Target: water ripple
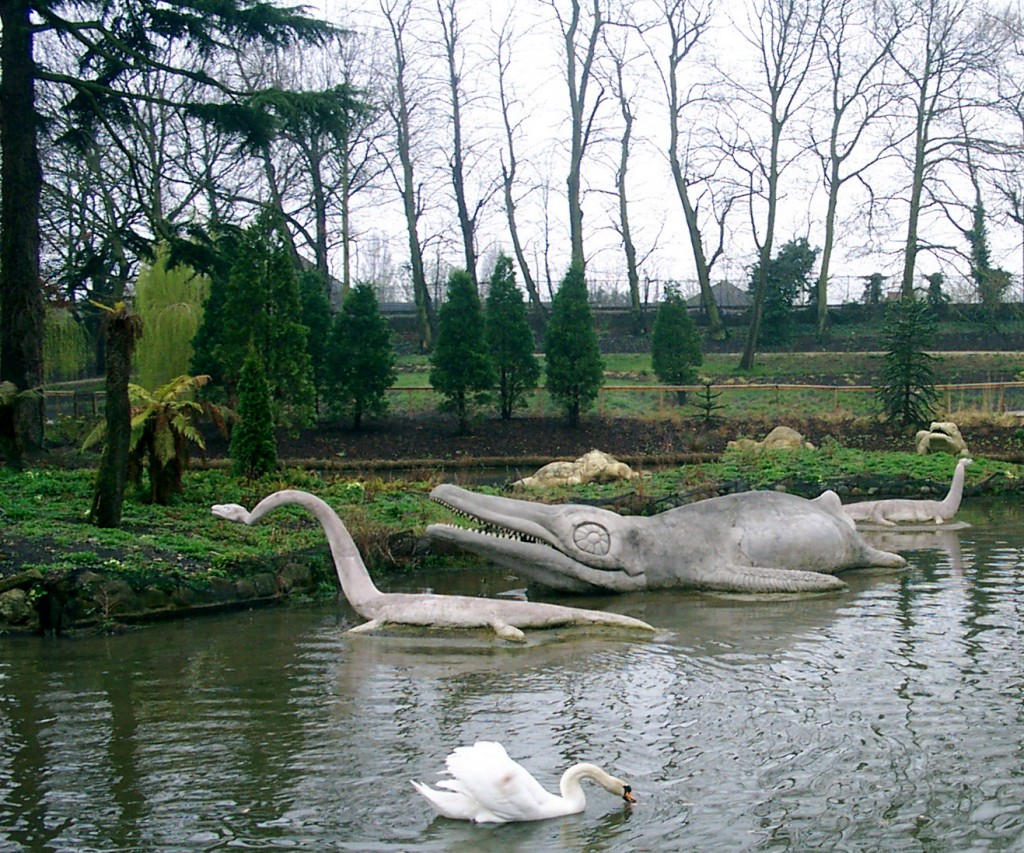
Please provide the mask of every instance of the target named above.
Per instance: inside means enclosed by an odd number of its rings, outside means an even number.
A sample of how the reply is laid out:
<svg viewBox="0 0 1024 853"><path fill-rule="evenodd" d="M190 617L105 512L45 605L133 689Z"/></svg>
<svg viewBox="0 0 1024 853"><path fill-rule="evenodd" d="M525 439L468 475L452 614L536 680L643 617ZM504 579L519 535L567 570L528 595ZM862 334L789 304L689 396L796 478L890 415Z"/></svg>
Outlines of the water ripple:
<svg viewBox="0 0 1024 853"><path fill-rule="evenodd" d="M670 593L623 597L622 606L663 629L654 640L637 642L610 637L533 637L526 647L506 648L479 636L350 638L334 610L298 608L153 629L113 641L97 638L61 644L12 643L0 667L0 850L188 851L222 849L396 851L718 850L741 851L870 850L949 851L1021 849L1024 844L1024 677L1019 666L1024 650L1024 556L1019 507L978 519L954 541L911 550L912 567L902 574L851 573L849 594L806 599L772 600ZM483 738L499 740L552 791L568 763L595 760L630 781L640 800L633 809L591 786L585 814L536 824L480 828L436 818L407 780L436 781L451 747Z"/></svg>

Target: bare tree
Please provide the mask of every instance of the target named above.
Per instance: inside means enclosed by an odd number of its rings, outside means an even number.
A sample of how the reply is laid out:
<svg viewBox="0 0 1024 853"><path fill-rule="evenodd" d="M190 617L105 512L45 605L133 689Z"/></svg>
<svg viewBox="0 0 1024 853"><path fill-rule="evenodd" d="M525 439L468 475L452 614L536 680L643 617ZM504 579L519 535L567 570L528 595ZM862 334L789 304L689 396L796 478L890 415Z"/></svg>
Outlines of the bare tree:
<svg viewBox="0 0 1024 853"><path fill-rule="evenodd" d="M358 280L372 284L380 302L407 302L412 300L412 292L403 276L401 270L392 257L388 240L379 232L370 230L362 241L358 258Z"/></svg>
<svg viewBox="0 0 1024 853"><path fill-rule="evenodd" d="M1015 129L1018 139L1024 139L1024 29L1018 19L1012 46L1011 58L1000 81L1000 88L998 102L1008 118L1009 125ZM1006 218L1021 229L1022 274L1020 283L1024 289L1024 145L1018 145L1015 150L1007 151L1003 156L1003 168L996 182L996 187Z"/></svg>
<svg viewBox="0 0 1024 853"><path fill-rule="evenodd" d="M581 0L569 0L567 11L560 0L549 0L559 26L564 47L564 56L570 115L569 166L566 184L569 215L569 226L572 261L585 265L583 245L582 164L593 134L596 115L605 95L600 86L596 95L590 97L591 85L596 81L595 64L601 31L605 23L601 0L591 0L589 13L584 11Z"/></svg>
<svg viewBox="0 0 1024 853"><path fill-rule="evenodd" d="M393 92L385 106L392 120L397 164L392 163L389 167L401 195L409 247L411 275L420 335L420 347L424 352L431 349L435 322L433 304L425 274L423 247L419 232L419 224L422 213L421 200L414 165L414 114L421 105L414 100L408 43L410 20L413 9L413 0L381 0L380 5L391 40L393 67Z"/></svg>
<svg viewBox="0 0 1024 853"><path fill-rule="evenodd" d="M696 147L685 143L682 125L684 109L705 97L698 84L692 85L687 93L683 92L686 61L711 22L711 0L663 0L659 10L669 36L665 44L664 65L655 59L663 87L669 122L668 159L675 189L682 208L700 290L701 304L708 321L708 334L713 339L722 340L728 335L712 290L711 275L713 266L724 250L726 220L737 195L729 190L727 183L718 183L717 188L712 181L722 161L720 157L706 158L702 166L694 155L694 148L706 153L710 148L703 140ZM707 245L707 231L710 227L715 230L718 239L714 245Z"/></svg>
<svg viewBox="0 0 1024 853"><path fill-rule="evenodd" d="M622 122L619 144L618 160L615 172L617 211L616 229L621 237L625 259L631 309L635 334L642 334L646 332L640 288L639 265L629 215L628 173L635 121L635 86L627 80L626 67L631 58L626 55L629 49L629 35L634 29L630 27L619 31L622 37L614 45L605 31L604 40L611 63L611 78L610 85L618 104Z"/></svg>
<svg viewBox="0 0 1024 853"><path fill-rule="evenodd" d="M906 90L905 101L913 128L910 150L904 154L910 176L907 201L908 207L901 292L906 299L913 296L916 258L925 245L921 236L921 217L927 201L926 191L943 166L962 149L963 136L954 129L965 98L976 92L978 81L997 67L1000 53L1005 45L1005 32L1001 33L971 0L889 0L883 25L900 33L892 53Z"/></svg>
<svg viewBox="0 0 1024 853"><path fill-rule="evenodd" d="M352 84L354 49L345 44L354 37L349 36L322 50L309 51L298 56L280 51L247 57L239 73L248 88L262 90L254 101L273 121L273 136L264 140L255 153L264 173L261 183L236 188L235 199L257 207L269 203L288 224L288 234L295 257L309 257L326 282L331 278L334 249L340 244L342 257L342 295L350 285L352 196L380 173L380 161L369 141L382 132L378 109L369 102L363 89Z"/></svg>
<svg viewBox="0 0 1024 853"><path fill-rule="evenodd" d="M747 338L739 366L743 370L752 370L759 335L778 211L782 171L794 162L799 152L788 153L783 150L785 134L794 115L804 106L806 85L810 77L821 25L820 13L812 0L755 0L749 15L751 31L747 39L756 50L762 87L746 90L747 105L753 107L767 123L768 137L765 141L751 138L738 161L749 179L751 228L759 254L758 271ZM763 222L758 220L758 205L763 206Z"/></svg>
<svg viewBox="0 0 1024 853"><path fill-rule="evenodd" d="M346 294L353 284L352 271L354 248L360 231L353 222L355 200L371 194L386 167L384 160L379 156L380 144L387 131L382 105L387 88L385 72L382 67L377 33L350 34L337 42L337 60L342 68L343 83L360 96L364 108L351 116L340 144L335 153L338 175L339 240L342 253L342 290ZM365 211L373 210L373 198L361 205Z"/></svg>
<svg viewBox="0 0 1024 853"><path fill-rule="evenodd" d="M467 182L473 169L469 161L478 159L478 149L467 143L464 122L465 107L471 106L474 96L465 90L464 70L465 52L463 41L463 30L456 12L457 0L436 0L438 16L441 26L442 44L447 70L447 82L452 132L451 146L449 150L448 164L463 246L466 268L474 283L478 284L477 266L478 262L477 231L480 215L499 187L493 180L484 186L472 202L468 197Z"/></svg>
<svg viewBox="0 0 1024 853"><path fill-rule="evenodd" d="M495 57L498 75L497 80L505 147L501 157L502 186L505 211L514 252L532 308L537 315L544 316L545 312L530 265L526 257L517 217L517 201L516 193L518 169L516 150L518 123L512 120L512 111L515 101L509 78L514 41L509 14L497 34Z"/></svg>
<svg viewBox="0 0 1024 853"><path fill-rule="evenodd" d="M543 228L543 263L549 301L554 298L556 283L551 269L552 233L552 210L551 206L552 190L550 170L545 174L540 183L539 188L542 200Z"/></svg>
<svg viewBox="0 0 1024 853"><path fill-rule="evenodd" d="M899 31L894 26L879 30L877 39L870 39L869 32L874 12L868 0L830 0L825 5L822 20L821 49L829 80L829 102L830 120L826 123L827 132L818 134L816 125L812 125L812 146L820 159L827 198L824 239L816 288L817 317L816 330L819 338L824 338L828 327L828 284L835 241L840 193L848 182L861 182L871 195L871 189L866 180L866 172L879 163L897 140L865 153L870 129L890 113L896 97L896 90L886 79L887 61Z"/></svg>

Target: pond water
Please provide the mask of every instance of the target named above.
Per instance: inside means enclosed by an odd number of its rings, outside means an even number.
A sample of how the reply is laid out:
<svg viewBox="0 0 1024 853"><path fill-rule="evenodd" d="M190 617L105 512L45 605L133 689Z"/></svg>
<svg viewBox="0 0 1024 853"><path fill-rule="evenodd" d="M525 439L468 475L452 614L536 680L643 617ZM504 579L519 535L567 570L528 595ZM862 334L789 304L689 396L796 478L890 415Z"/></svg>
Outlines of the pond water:
<svg viewBox="0 0 1024 853"><path fill-rule="evenodd" d="M344 606L289 607L158 626L116 637L3 640L0 664L0 851L194 851L201 850L504 851L984 851L1024 849L1024 506L975 500L959 514L973 526L955 533L918 535L903 541L913 566L903 573L852 573L850 592L838 596L776 600L660 593L592 601L648 620L663 630L654 638L638 641L612 635L534 634L526 647L506 647L481 635L347 637L352 614ZM452 746L496 738L550 790L568 763L593 760L630 782L640 801L632 808L592 785L585 814L530 824L479 826L437 818L407 780L435 781ZM516 585L497 573L460 573L431 581L440 589Z"/></svg>

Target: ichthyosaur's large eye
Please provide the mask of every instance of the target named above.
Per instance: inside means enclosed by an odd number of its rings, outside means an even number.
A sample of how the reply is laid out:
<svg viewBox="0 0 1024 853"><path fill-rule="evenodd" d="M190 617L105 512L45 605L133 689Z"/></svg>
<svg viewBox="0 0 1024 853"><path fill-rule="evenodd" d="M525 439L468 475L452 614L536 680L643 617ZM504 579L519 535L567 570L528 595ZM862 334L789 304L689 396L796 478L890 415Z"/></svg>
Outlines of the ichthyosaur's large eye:
<svg viewBox="0 0 1024 853"><path fill-rule="evenodd" d="M585 522L577 525L573 532L573 541L577 548L586 553L598 556L603 556L608 554L610 550L610 535L605 527L595 522Z"/></svg>

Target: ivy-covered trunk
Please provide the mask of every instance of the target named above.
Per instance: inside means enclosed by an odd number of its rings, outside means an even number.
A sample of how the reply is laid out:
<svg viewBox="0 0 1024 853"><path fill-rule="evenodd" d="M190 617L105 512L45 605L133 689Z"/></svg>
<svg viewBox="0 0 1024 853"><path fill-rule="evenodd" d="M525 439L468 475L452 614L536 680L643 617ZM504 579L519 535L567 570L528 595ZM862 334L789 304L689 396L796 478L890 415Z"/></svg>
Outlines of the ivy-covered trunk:
<svg viewBox="0 0 1024 853"><path fill-rule="evenodd" d="M106 353L105 406L106 438L98 470L89 518L91 523L102 528L117 528L120 523L126 485L131 433L131 409L128 388L131 370L131 361L136 342L141 333L139 317L123 307L106 317Z"/></svg>

